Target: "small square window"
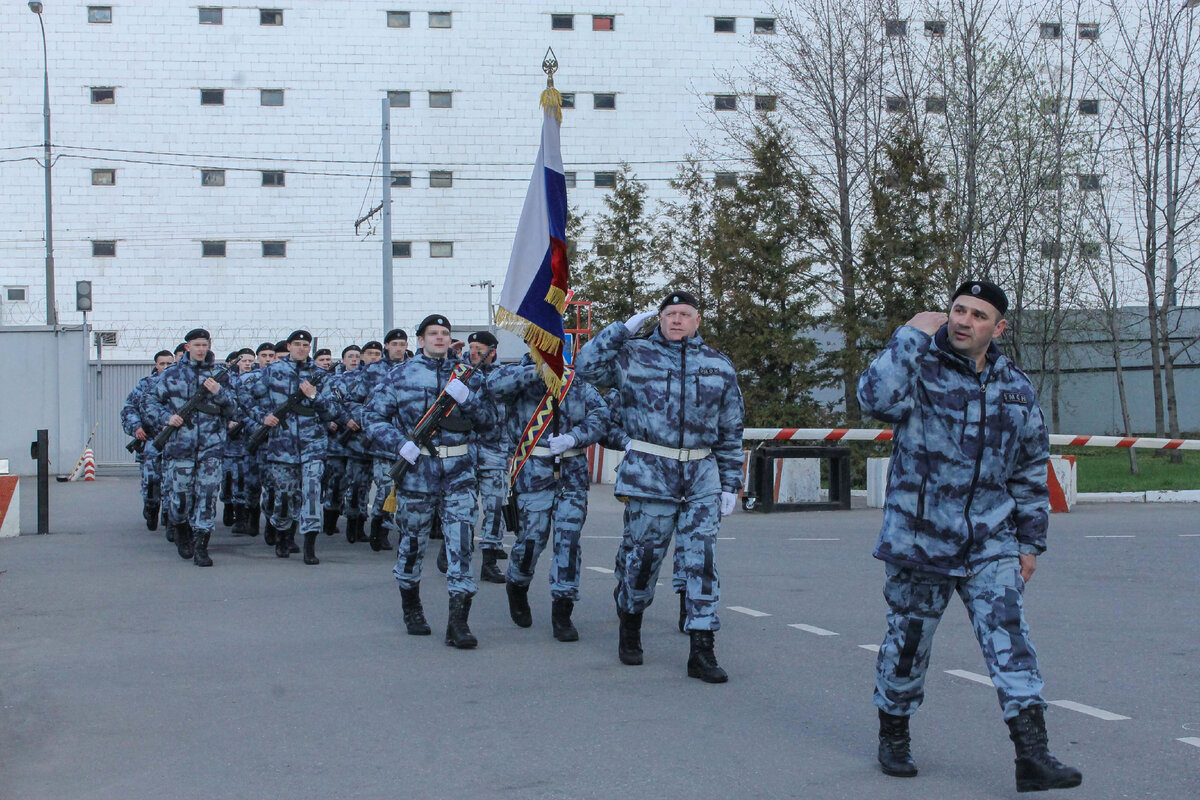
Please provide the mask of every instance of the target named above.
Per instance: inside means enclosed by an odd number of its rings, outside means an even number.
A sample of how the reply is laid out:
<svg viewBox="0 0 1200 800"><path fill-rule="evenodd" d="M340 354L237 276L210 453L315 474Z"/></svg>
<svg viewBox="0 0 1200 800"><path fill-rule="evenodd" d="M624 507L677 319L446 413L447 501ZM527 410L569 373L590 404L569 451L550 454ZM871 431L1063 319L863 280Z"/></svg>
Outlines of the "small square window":
<svg viewBox="0 0 1200 800"><path fill-rule="evenodd" d="M888 96L885 100L886 111L890 113L901 113L907 111L909 107L909 103L906 97L898 96Z"/></svg>
<svg viewBox="0 0 1200 800"><path fill-rule="evenodd" d="M925 109L926 113L937 114L945 114L947 107L946 99L942 96L930 96L925 98Z"/></svg>
<svg viewBox="0 0 1200 800"><path fill-rule="evenodd" d="M573 14L551 14L551 30L573 30Z"/></svg>
<svg viewBox="0 0 1200 800"><path fill-rule="evenodd" d="M754 18L754 34L774 34L776 31L776 22L775 18Z"/></svg>
<svg viewBox="0 0 1200 800"><path fill-rule="evenodd" d="M88 6L88 23L109 24L112 22L112 6Z"/></svg>
<svg viewBox="0 0 1200 800"><path fill-rule="evenodd" d="M220 241L210 240L208 241L202 241L202 257L226 257L226 241Z"/></svg>
<svg viewBox="0 0 1200 800"><path fill-rule="evenodd" d="M429 108L451 108L453 100L453 93L450 91L429 91Z"/></svg>
<svg viewBox="0 0 1200 800"><path fill-rule="evenodd" d="M430 258L449 258L453 257L453 241L430 241Z"/></svg>
<svg viewBox="0 0 1200 800"><path fill-rule="evenodd" d="M907 33L907 21L896 19L889 19L884 21L885 32L885 36L895 38L906 37Z"/></svg>
<svg viewBox="0 0 1200 800"><path fill-rule="evenodd" d="M1102 247L1100 242L1092 241L1084 241L1080 243L1079 252L1081 257L1085 259L1099 259L1102 255Z"/></svg>
<svg viewBox="0 0 1200 800"><path fill-rule="evenodd" d="M1098 23L1080 23L1077 27L1077 35L1079 40L1096 41L1100 40L1100 27Z"/></svg>
<svg viewBox="0 0 1200 800"><path fill-rule="evenodd" d="M1060 22L1044 22L1040 24L1040 38L1044 40L1054 40L1061 39L1062 33L1062 26Z"/></svg>
<svg viewBox="0 0 1200 800"><path fill-rule="evenodd" d="M262 178L261 185L265 187L281 187L285 186L285 172L281 170L274 170L270 171L261 171Z"/></svg>
<svg viewBox="0 0 1200 800"><path fill-rule="evenodd" d="M1040 250L1042 258L1047 259L1057 259L1062 257L1062 248L1061 243L1057 242L1043 241L1040 246Z"/></svg>
<svg viewBox="0 0 1200 800"><path fill-rule="evenodd" d="M93 257L116 257L116 240L92 240L92 253Z"/></svg>
<svg viewBox="0 0 1200 800"><path fill-rule="evenodd" d="M1061 175L1056 174L1040 176L1038 183L1038 189L1044 191L1056 191L1060 189L1062 185Z"/></svg>
<svg viewBox="0 0 1200 800"><path fill-rule="evenodd" d="M411 17L410 12L406 11L386 11L387 27L392 28L409 28L411 24Z"/></svg>
<svg viewBox="0 0 1200 800"><path fill-rule="evenodd" d="M429 172L429 182L430 188L451 188L453 184L453 175L452 171L444 170L435 170Z"/></svg>
<svg viewBox="0 0 1200 800"><path fill-rule="evenodd" d="M717 189L725 189L736 188L738 183L737 173L733 172L719 172L714 174L714 184Z"/></svg>
<svg viewBox="0 0 1200 800"><path fill-rule="evenodd" d="M616 172L598 172L594 173L594 187L609 189L615 188L616 180Z"/></svg>
<svg viewBox="0 0 1200 800"><path fill-rule="evenodd" d="M267 26L283 26L283 10L279 9L260 9L260 25Z"/></svg>
<svg viewBox="0 0 1200 800"><path fill-rule="evenodd" d="M284 90L280 89L264 89L260 91L260 106L284 106Z"/></svg>
<svg viewBox="0 0 1200 800"><path fill-rule="evenodd" d="M286 257L286 241L262 241L262 257L279 258Z"/></svg>
<svg viewBox="0 0 1200 800"><path fill-rule="evenodd" d="M199 15L199 23L206 25L219 25L223 24L223 9L219 7L202 7L198 9Z"/></svg>
<svg viewBox="0 0 1200 800"><path fill-rule="evenodd" d="M595 93L593 96L593 108L600 110L615 110L615 93Z"/></svg>
<svg viewBox="0 0 1200 800"><path fill-rule="evenodd" d="M428 24L430 28L448 29L452 27L452 12L429 12L428 17Z"/></svg>
<svg viewBox="0 0 1200 800"><path fill-rule="evenodd" d="M219 169L201 169L201 186L221 187L225 186L225 170Z"/></svg>
<svg viewBox="0 0 1200 800"><path fill-rule="evenodd" d="M1042 99L1039 104L1041 113L1047 116L1053 116L1058 114L1061 108L1061 99L1052 97Z"/></svg>
<svg viewBox="0 0 1200 800"><path fill-rule="evenodd" d="M395 258L411 258L412 254L412 241L394 241L392 243L392 256Z"/></svg>
<svg viewBox="0 0 1200 800"><path fill-rule="evenodd" d="M575 93L561 93L562 107L564 109L575 109Z"/></svg>
<svg viewBox="0 0 1200 800"><path fill-rule="evenodd" d="M714 17L714 33L736 33L736 17Z"/></svg>
<svg viewBox="0 0 1200 800"><path fill-rule="evenodd" d="M411 106L411 92L407 91L387 91L387 97L389 102L389 106L395 108L407 108Z"/></svg>
<svg viewBox="0 0 1200 800"><path fill-rule="evenodd" d="M566 188L576 188L577 174L575 171L564 172L565 184Z"/></svg>
<svg viewBox="0 0 1200 800"><path fill-rule="evenodd" d="M394 188L411 188L412 184L412 172L408 170L391 170L391 180L390 185Z"/></svg>
<svg viewBox="0 0 1200 800"><path fill-rule="evenodd" d="M733 111L737 109L737 96L730 94L714 95L714 110L721 111Z"/></svg>
<svg viewBox="0 0 1200 800"><path fill-rule="evenodd" d="M1078 187L1080 191L1099 191L1102 187L1102 176L1099 174L1080 174L1078 177Z"/></svg>
<svg viewBox="0 0 1200 800"><path fill-rule="evenodd" d="M615 30L615 17L612 15L593 15L592 20L592 29L595 31L611 31Z"/></svg>
<svg viewBox="0 0 1200 800"><path fill-rule="evenodd" d="M596 246L596 252L598 256L610 258L616 255L617 250L615 245L611 243L598 243Z"/></svg>
<svg viewBox="0 0 1200 800"><path fill-rule="evenodd" d="M103 186L108 186L115 185L115 169L106 168L104 169L92 169L92 185Z"/></svg>
<svg viewBox="0 0 1200 800"><path fill-rule="evenodd" d="M1081 99L1078 103L1078 113L1081 115L1098 115L1100 104L1098 99Z"/></svg>
<svg viewBox="0 0 1200 800"><path fill-rule="evenodd" d="M200 89L200 104L203 106L224 106L224 89Z"/></svg>
<svg viewBox="0 0 1200 800"><path fill-rule="evenodd" d="M941 20L929 20L924 23L924 32L927 37L936 38L944 38L946 31L946 22Z"/></svg>
<svg viewBox="0 0 1200 800"><path fill-rule="evenodd" d="M773 95L755 95L755 110L761 112L772 112L776 110L777 104L777 96Z"/></svg>
<svg viewBox="0 0 1200 800"><path fill-rule="evenodd" d="M28 287L6 287L5 292L7 302L27 302L28 298Z"/></svg>
<svg viewBox="0 0 1200 800"><path fill-rule="evenodd" d="M111 87L91 87L91 104L115 104L115 88Z"/></svg>

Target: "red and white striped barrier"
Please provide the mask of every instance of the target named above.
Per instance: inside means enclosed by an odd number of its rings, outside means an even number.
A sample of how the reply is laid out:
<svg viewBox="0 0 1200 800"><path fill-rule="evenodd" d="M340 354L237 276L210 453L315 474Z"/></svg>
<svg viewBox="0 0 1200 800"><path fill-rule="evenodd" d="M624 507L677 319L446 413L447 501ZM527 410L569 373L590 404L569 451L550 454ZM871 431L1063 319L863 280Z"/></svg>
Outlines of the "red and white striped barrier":
<svg viewBox="0 0 1200 800"><path fill-rule="evenodd" d="M0 475L0 537L16 537L19 533L20 508L19 497L19 481L18 476Z"/></svg>
<svg viewBox="0 0 1200 800"><path fill-rule="evenodd" d="M800 440L841 441L891 441L893 432L889 429L749 428L742 433L745 441L787 441ZM1200 450L1200 440L1186 439L1171 439L1147 437L1089 436L1063 434L1049 434L1049 444L1058 446L1114 447L1156 449Z"/></svg>
<svg viewBox="0 0 1200 800"><path fill-rule="evenodd" d="M94 481L96 468L94 454L91 447L86 448L82 457L82 475L84 481Z"/></svg>

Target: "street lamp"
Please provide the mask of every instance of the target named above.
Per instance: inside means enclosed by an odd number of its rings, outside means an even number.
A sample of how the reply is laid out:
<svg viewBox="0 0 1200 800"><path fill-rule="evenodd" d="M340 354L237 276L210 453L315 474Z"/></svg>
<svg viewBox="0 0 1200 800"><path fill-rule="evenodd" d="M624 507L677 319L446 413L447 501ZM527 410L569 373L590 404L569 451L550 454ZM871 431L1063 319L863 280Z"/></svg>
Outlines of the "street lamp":
<svg viewBox="0 0 1200 800"><path fill-rule="evenodd" d="M44 96L43 101L44 135L45 214L45 239L46 245L45 268L46 298L46 325L51 326L58 324L55 304L55 289L52 224L51 155L49 90L48 75L48 56L44 23L42 17L43 3L30 1L28 4L31 11L38 16L43 42L44 68Z"/></svg>

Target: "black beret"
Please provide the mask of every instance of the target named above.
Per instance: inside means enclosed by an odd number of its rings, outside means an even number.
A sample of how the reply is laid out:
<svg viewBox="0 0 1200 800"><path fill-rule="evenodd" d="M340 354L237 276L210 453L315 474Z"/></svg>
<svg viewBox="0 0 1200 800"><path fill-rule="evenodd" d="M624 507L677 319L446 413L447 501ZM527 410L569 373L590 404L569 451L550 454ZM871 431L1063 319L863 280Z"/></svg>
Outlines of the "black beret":
<svg viewBox="0 0 1200 800"><path fill-rule="evenodd" d="M971 295L987 302L994 306L1002 317L1006 313L1008 306L1008 299L1003 290L995 283L983 280L969 281L962 283L951 297L951 301L962 295Z"/></svg>
<svg viewBox="0 0 1200 800"><path fill-rule="evenodd" d="M689 305L699 310L700 306L699 300L692 293L682 290L676 290L667 295L662 301L659 306L659 312L661 312L667 307L673 305Z"/></svg>
<svg viewBox="0 0 1200 800"><path fill-rule="evenodd" d="M320 348L315 352L314 358L319 357L325 355L331 355L331 351L327 348Z"/></svg>
<svg viewBox="0 0 1200 800"><path fill-rule="evenodd" d="M344 358L347 352L353 351L357 352L361 352L361 349L357 345L351 344L342 349L341 356Z"/></svg>
<svg viewBox="0 0 1200 800"><path fill-rule="evenodd" d="M239 349L238 356L245 355L255 356L255 351L247 347Z"/></svg>
<svg viewBox="0 0 1200 800"><path fill-rule="evenodd" d="M239 357L240 353L239 351L232 351L226 356L225 361L227 364L233 362Z"/></svg>
<svg viewBox="0 0 1200 800"><path fill-rule="evenodd" d="M185 334L184 339L185 342L190 342L193 340L201 338L211 341L211 337L208 331L202 328L197 328L191 330Z"/></svg>
<svg viewBox="0 0 1200 800"><path fill-rule="evenodd" d="M165 356L168 357L173 357L173 353L167 350L159 350L154 356L154 360L156 361L160 358Z"/></svg>
<svg viewBox="0 0 1200 800"><path fill-rule="evenodd" d="M307 331L302 329L298 329L289 334L286 341L288 345L296 341L312 342L312 335Z"/></svg>
<svg viewBox="0 0 1200 800"><path fill-rule="evenodd" d="M179 343L176 347L173 354L177 355L182 352L185 351L186 347L185 343Z"/></svg>
<svg viewBox="0 0 1200 800"><path fill-rule="evenodd" d="M385 344L395 340L400 340L407 341L407 335L403 329L393 329L388 331L383 340Z"/></svg>
<svg viewBox="0 0 1200 800"><path fill-rule="evenodd" d="M255 352L256 354L264 352L274 352L275 347L272 343L268 342L262 342L257 348Z"/></svg>
<svg viewBox="0 0 1200 800"><path fill-rule="evenodd" d="M498 347L498 339L489 331L478 331L469 335L467 339L468 343L480 343L490 347Z"/></svg>
<svg viewBox="0 0 1200 800"><path fill-rule="evenodd" d="M381 342L373 340L366 342L363 346L363 351L370 350L374 349L382 352L384 348Z"/></svg>
<svg viewBox="0 0 1200 800"><path fill-rule="evenodd" d="M285 353L288 351L287 342L283 340L277 341L274 346L274 351L277 353Z"/></svg>
<svg viewBox="0 0 1200 800"><path fill-rule="evenodd" d="M431 325L437 325L445 327L450 330L451 324L445 316L437 314L431 314L422 320L417 329L417 336L423 336L427 327Z"/></svg>

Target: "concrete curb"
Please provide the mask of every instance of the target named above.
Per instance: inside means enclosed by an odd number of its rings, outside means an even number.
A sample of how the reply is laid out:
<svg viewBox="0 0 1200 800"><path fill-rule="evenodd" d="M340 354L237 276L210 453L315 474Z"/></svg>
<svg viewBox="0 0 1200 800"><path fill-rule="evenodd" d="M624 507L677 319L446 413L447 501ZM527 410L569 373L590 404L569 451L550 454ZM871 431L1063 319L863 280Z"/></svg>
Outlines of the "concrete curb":
<svg viewBox="0 0 1200 800"><path fill-rule="evenodd" d="M1190 490L1168 491L1151 490L1142 492L1113 492L1079 493L1078 502L1111 503L1140 503L1145 502L1168 503L1200 503L1200 490Z"/></svg>

